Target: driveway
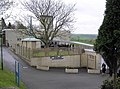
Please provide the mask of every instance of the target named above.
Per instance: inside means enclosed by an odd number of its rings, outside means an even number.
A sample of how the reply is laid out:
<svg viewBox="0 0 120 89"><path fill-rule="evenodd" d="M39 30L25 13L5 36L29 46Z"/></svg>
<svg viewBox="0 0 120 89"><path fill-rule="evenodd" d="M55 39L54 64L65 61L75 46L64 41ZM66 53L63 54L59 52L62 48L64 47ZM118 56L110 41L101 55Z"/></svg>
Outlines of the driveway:
<svg viewBox="0 0 120 89"><path fill-rule="evenodd" d="M14 71L14 68L15 60L19 61L20 65L20 70L21 78L25 85L26 85L27 89L100 89L100 84L101 86L103 79L104 81L106 77L107 79L107 76L103 76L100 74L89 74L83 69L79 69L79 73L77 74L66 74L62 68L61 69L57 69L53 68L48 71L44 71L38 70L33 67L29 66L29 65L14 54L7 48L3 48L4 54L3 53L4 57L4 66L8 68L13 71Z"/></svg>

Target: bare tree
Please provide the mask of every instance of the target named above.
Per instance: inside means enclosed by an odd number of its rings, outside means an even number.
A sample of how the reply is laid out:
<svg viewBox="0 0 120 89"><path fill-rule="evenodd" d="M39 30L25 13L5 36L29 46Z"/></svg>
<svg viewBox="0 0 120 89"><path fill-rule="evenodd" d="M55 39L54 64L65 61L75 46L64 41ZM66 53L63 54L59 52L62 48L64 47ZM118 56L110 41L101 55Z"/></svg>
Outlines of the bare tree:
<svg viewBox="0 0 120 89"><path fill-rule="evenodd" d="M30 11L30 12L34 14L34 15L40 23L41 29L32 29L29 31L29 35L30 34L36 38L41 40L45 45L46 48L49 47L49 46L55 37L59 37L67 35L63 33L66 33L64 32L69 30L72 29L72 25L74 20L73 16L74 14L73 12L75 11L74 6L75 8L75 4L73 5L67 5L60 1L48 0L30 0L28 1L22 3L22 4L25 8L26 9Z"/></svg>
<svg viewBox="0 0 120 89"><path fill-rule="evenodd" d="M12 4L13 6L13 1L5 0L0 0L0 15L3 15L11 6Z"/></svg>

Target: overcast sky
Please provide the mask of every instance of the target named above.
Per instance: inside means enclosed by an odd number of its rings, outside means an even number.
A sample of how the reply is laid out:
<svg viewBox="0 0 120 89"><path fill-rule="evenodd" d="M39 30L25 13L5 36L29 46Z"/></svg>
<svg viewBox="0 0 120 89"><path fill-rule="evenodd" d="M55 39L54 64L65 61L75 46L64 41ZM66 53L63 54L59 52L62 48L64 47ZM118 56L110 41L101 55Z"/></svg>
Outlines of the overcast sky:
<svg viewBox="0 0 120 89"><path fill-rule="evenodd" d="M63 0L67 3L76 3L76 9L77 9L75 14L76 20L76 21L75 25L76 29L73 33L77 33L90 34L98 34L98 30L100 26L102 23L104 17L103 13L104 15L105 8L106 0Z"/></svg>
<svg viewBox="0 0 120 89"><path fill-rule="evenodd" d="M76 7L75 16L75 20L76 22L74 24L75 31L71 33L82 34L98 34L98 30L100 26L102 23L104 17L103 13L104 15L105 8L106 0L64 0L62 1L66 3L66 4L70 3L71 4L76 3L75 9Z"/></svg>

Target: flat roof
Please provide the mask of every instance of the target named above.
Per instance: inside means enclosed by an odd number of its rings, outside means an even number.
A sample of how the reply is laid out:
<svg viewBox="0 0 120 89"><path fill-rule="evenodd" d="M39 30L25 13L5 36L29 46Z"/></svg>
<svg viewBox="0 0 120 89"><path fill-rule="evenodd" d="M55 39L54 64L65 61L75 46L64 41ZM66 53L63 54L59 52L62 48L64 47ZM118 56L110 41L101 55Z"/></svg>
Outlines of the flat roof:
<svg viewBox="0 0 120 89"><path fill-rule="evenodd" d="M60 40L53 40L55 41L68 43L75 44L83 45L93 47L95 45L85 43L73 41Z"/></svg>
<svg viewBox="0 0 120 89"><path fill-rule="evenodd" d="M25 38L20 41L41 41L39 39L33 38Z"/></svg>
<svg viewBox="0 0 120 89"><path fill-rule="evenodd" d="M73 41L70 41L71 43L83 45L89 46L93 47L95 45L85 43Z"/></svg>
<svg viewBox="0 0 120 89"><path fill-rule="evenodd" d="M96 52L92 49L84 49L85 51L92 52Z"/></svg>

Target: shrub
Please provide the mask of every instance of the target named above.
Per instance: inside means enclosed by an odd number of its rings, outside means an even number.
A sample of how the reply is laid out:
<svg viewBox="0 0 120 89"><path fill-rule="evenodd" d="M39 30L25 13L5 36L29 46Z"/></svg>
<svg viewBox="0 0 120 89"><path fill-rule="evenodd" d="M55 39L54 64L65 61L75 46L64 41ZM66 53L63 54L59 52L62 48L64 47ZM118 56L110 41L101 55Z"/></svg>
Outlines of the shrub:
<svg viewBox="0 0 120 89"><path fill-rule="evenodd" d="M105 80L104 82L103 80L103 85L101 85L101 89L113 89L113 80ZM116 86L117 84L117 89L120 89L120 77L118 78L117 79L117 83Z"/></svg>

